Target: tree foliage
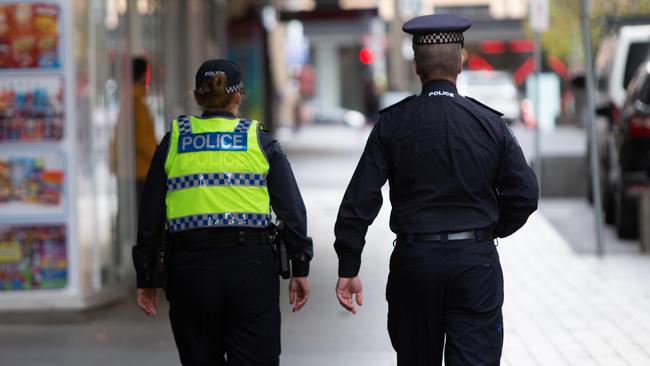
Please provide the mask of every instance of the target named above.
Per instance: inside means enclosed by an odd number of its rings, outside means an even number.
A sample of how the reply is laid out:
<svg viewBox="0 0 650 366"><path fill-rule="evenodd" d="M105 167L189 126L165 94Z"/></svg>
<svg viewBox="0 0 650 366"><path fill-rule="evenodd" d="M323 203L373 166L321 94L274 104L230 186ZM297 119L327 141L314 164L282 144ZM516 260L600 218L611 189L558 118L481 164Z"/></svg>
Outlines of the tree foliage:
<svg viewBox="0 0 650 366"><path fill-rule="evenodd" d="M549 0L550 17L548 30L542 33L541 41L543 50L546 54L553 55L570 64L582 63L582 38L581 34L580 1ZM633 16L647 16L650 25L650 1L646 0L590 0L590 24L593 50L597 51L597 47L610 30L608 26L607 18ZM533 34L529 28L528 33Z"/></svg>

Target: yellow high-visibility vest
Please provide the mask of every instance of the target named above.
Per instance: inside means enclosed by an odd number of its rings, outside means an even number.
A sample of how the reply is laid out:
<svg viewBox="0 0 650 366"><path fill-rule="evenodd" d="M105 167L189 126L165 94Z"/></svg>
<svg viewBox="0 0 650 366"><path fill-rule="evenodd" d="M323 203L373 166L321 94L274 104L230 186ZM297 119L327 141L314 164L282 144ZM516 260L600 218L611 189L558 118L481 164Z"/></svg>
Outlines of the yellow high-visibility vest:
<svg viewBox="0 0 650 366"><path fill-rule="evenodd" d="M244 227L263 228L269 224L270 201L266 180L269 169L269 163L258 139L259 121L225 117L205 118L182 116L172 122L169 149L165 164L167 178L166 208L167 228L171 232L211 227Z"/></svg>

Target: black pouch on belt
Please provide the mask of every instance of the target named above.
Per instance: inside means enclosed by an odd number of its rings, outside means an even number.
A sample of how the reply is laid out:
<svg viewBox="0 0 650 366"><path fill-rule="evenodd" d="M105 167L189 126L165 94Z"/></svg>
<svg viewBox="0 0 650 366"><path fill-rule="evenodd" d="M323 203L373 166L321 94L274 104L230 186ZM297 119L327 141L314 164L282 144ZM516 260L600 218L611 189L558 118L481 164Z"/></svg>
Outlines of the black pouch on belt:
<svg viewBox="0 0 650 366"><path fill-rule="evenodd" d="M169 261L170 247L166 230L163 230L163 233L161 243L156 254L156 259L152 266L151 275L152 282L155 288L160 288L165 289L166 287L168 270Z"/></svg>
<svg viewBox="0 0 650 366"><path fill-rule="evenodd" d="M284 225L281 221L276 224L272 223L269 227L269 234L276 259L277 269L280 276L284 279L289 279L291 276L291 269L290 260L284 239Z"/></svg>

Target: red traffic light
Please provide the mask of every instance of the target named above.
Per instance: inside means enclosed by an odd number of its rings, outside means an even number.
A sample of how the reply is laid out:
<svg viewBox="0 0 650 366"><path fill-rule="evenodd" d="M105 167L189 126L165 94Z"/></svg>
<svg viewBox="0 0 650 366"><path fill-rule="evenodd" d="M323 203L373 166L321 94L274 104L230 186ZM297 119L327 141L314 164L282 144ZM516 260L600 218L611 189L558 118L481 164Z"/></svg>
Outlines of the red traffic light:
<svg viewBox="0 0 650 366"><path fill-rule="evenodd" d="M360 62L366 65L370 64L372 63L374 59L374 55L372 50L368 48L362 48L359 53L359 58Z"/></svg>

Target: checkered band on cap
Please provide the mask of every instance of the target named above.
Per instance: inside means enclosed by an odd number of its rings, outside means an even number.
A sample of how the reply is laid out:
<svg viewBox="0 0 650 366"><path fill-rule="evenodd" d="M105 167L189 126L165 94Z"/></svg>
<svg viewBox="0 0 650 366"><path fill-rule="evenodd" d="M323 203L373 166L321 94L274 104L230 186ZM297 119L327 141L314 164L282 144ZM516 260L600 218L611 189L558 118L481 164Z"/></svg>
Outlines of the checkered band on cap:
<svg viewBox="0 0 650 366"><path fill-rule="evenodd" d="M224 91L228 94L231 94L243 88L243 82L240 81L238 84L226 86ZM225 75L227 74L221 71L217 71L215 72L210 72L210 75ZM196 91L200 94L206 93L210 90L205 90L202 88L197 88Z"/></svg>
<svg viewBox="0 0 650 366"><path fill-rule="evenodd" d="M207 173L193 174L168 178L167 185L168 192L170 192L197 187L222 186L262 187L267 185L267 175L263 174L242 172L220 172L218 173Z"/></svg>
<svg viewBox="0 0 650 366"><path fill-rule="evenodd" d="M463 34L458 32L439 32L441 33L421 34L415 34L413 37L413 43L419 45L434 44L463 43L464 39Z"/></svg>
<svg viewBox="0 0 650 366"><path fill-rule="evenodd" d="M219 227L266 227L269 223L269 215L260 213L212 213L210 214L202 214L179 217L167 220L167 227L170 232L175 232L200 228Z"/></svg>
<svg viewBox="0 0 650 366"><path fill-rule="evenodd" d="M226 93L231 94L243 88L243 84L241 81L239 84L231 86L226 87L225 89Z"/></svg>

